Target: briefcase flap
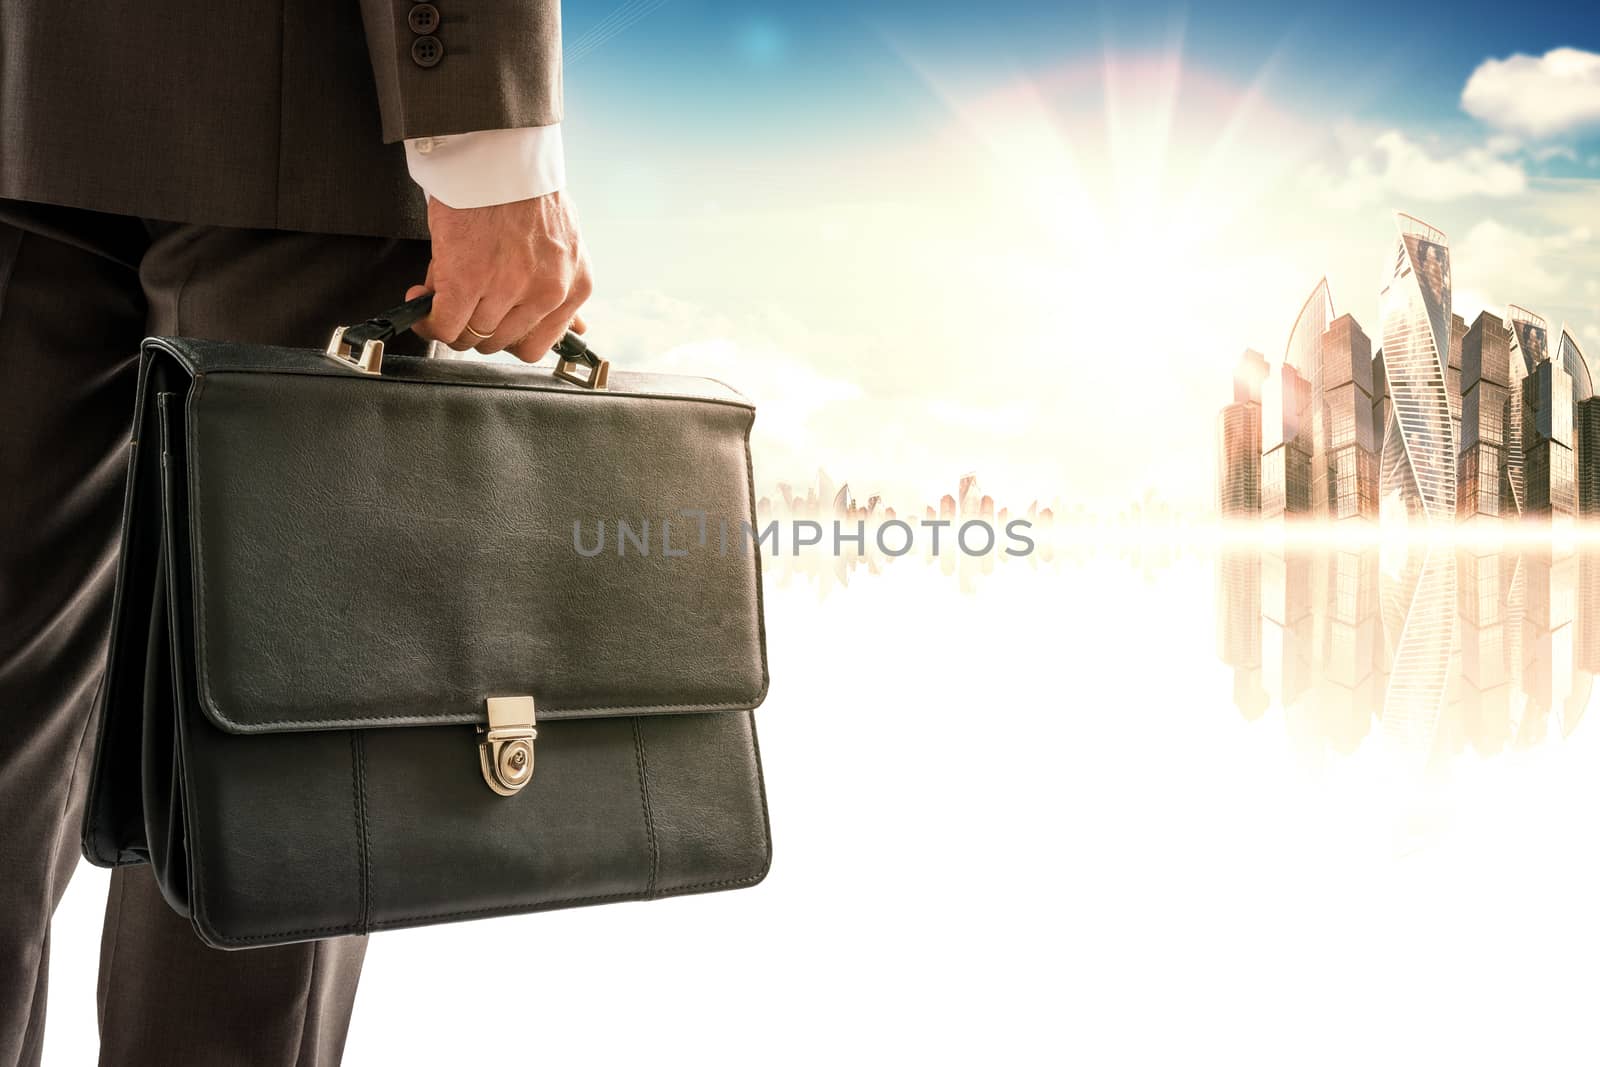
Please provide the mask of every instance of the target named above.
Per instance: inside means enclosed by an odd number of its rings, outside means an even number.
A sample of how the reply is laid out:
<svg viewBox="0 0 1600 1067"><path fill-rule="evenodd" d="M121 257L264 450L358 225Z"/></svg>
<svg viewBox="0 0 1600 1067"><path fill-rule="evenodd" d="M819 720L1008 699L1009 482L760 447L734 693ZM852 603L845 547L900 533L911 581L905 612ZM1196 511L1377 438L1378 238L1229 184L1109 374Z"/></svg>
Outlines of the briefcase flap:
<svg viewBox="0 0 1600 1067"><path fill-rule="evenodd" d="M161 340L146 345L150 358L177 357L192 376L182 424L197 687L205 715L220 729L239 734L484 722L489 698L533 696L542 720L749 709L762 702L767 676L748 436L755 410L740 394L712 380L614 374L609 391L580 389L536 368L390 356L378 379L346 371L314 352Z"/></svg>

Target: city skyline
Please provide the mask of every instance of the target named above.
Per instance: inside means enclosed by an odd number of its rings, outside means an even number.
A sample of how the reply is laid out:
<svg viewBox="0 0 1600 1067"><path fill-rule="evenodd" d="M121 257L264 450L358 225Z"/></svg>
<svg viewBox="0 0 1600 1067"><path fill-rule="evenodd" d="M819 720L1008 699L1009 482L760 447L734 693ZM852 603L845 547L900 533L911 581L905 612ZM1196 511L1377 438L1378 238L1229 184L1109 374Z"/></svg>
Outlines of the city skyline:
<svg viewBox="0 0 1600 1067"><path fill-rule="evenodd" d="M1594 396L1590 369L1575 336L1563 325L1553 349L1547 320L1521 304L1508 304L1503 316L1481 311L1470 325L1453 310L1452 259L1448 236L1415 216L1398 211L1390 269L1379 289L1381 345L1375 353L1359 323L1350 315L1337 316L1327 278L1318 279L1296 317L1280 361L1268 364L1256 349L1247 349L1234 371L1234 399L1217 414L1216 508L1220 518L1272 523L1353 520L1441 529L1465 522L1524 519L1557 524L1600 513L1600 456L1579 454L1600 447L1600 403Z"/></svg>

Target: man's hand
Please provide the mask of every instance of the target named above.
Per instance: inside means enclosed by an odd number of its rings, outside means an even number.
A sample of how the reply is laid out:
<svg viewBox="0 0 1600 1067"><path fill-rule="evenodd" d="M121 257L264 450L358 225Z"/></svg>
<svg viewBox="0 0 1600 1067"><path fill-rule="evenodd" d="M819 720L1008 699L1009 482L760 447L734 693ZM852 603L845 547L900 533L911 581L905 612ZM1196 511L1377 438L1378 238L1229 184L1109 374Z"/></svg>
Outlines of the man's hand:
<svg viewBox="0 0 1600 1067"><path fill-rule="evenodd" d="M527 362L538 362L562 336L593 289L588 261L568 199L559 191L542 197L480 208L454 209L430 197L428 203L433 258L424 284L409 289L407 300L432 290L435 295L431 313L414 327L417 333L458 350L473 348L486 353L505 349Z"/></svg>

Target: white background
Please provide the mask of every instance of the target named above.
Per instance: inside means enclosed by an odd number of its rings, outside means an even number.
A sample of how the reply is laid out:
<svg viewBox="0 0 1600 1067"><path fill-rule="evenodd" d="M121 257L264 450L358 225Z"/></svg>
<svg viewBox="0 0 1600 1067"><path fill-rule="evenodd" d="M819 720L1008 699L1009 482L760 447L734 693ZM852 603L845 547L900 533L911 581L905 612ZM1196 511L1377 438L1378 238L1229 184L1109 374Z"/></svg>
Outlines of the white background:
<svg viewBox="0 0 1600 1067"><path fill-rule="evenodd" d="M1278 711L1249 724L1232 708L1229 672L1216 660L1210 563L1140 564L1109 554L1038 568L1012 563L964 582L909 556L876 577L857 572L846 589L799 575L768 580L773 693L759 717L776 849L771 877L753 890L382 934L373 939L347 1051L347 1064L804 1063L1588 1063L1597 1057L1593 1007L1600 988L1596 813L1600 803L1600 724L1581 723L1570 739L1520 754L1459 758L1437 786L1394 776L1372 737L1351 757L1291 746ZM46 1064L93 1063L95 962L105 875L84 866L58 914Z"/></svg>

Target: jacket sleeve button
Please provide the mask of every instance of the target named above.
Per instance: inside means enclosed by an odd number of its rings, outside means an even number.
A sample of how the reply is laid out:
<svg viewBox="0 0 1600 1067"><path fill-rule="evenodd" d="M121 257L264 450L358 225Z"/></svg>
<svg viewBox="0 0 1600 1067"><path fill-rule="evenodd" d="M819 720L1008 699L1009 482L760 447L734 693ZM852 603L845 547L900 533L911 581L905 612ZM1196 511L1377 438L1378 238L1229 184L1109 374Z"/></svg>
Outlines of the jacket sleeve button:
<svg viewBox="0 0 1600 1067"><path fill-rule="evenodd" d="M414 33L420 35L431 35L440 25L440 13L435 5L427 3L419 3L411 7L408 18L409 26Z"/></svg>
<svg viewBox="0 0 1600 1067"><path fill-rule="evenodd" d="M437 65L444 57L445 51L441 41L435 36L428 35L419 37L412 43L411 54L414 62L421 68L431 68Z"/></svg>

